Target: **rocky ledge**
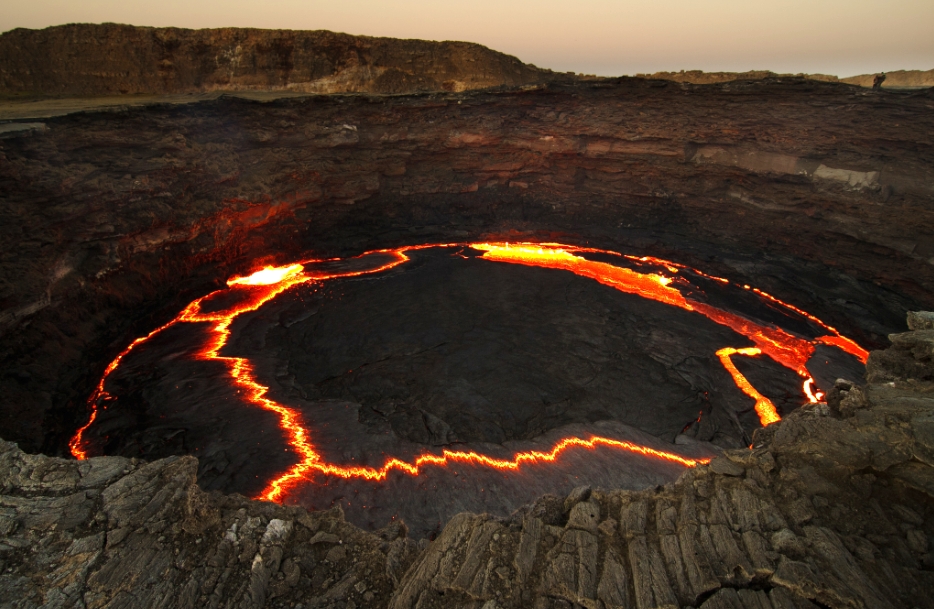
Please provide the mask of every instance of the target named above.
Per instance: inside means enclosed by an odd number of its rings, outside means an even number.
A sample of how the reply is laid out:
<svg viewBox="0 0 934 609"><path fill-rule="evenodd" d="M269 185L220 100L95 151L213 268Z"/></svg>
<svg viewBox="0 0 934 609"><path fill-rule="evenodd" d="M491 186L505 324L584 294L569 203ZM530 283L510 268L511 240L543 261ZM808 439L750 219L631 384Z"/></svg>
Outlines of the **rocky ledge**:
<svg viewBox="0 0 934 609"><path fill-rule="evenodd" d="M0 608L121 607L390 607L553 608L684 607L764 609L934 607L934 432L934 313L911 313L908 332L891 336L893 346L870 356L866 387L840 379L825 403L799 409L781 422L759 431L751 449L729 450L706 466L687 471L675 484L639 492L578 488L567 497L546 496L505 519L466 513L454 517L434 541L410 539L401 521L369 534L345 522L339 509L320 513L201 491L196 484L197 461L191 457L173 457L150 463L117 457L100 457L80 462L23 453L12 443L0 443Z"/></svg>

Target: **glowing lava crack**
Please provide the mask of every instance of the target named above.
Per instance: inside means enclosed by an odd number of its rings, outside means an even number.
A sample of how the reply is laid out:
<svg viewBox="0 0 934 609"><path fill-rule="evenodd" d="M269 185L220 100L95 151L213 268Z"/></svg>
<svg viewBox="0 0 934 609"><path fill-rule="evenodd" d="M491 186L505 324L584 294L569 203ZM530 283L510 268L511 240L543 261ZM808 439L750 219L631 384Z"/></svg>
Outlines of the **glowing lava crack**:
<svg viewBox="0 0 934 609"><path fill-rule="evenodd" d="M680 272L684 270L727 285L731 282L666 260L625 256L631 262L666 268L675 278L653 273L643 273L582 257L586 253L621 256L615 252L554 244L475 243L413 246L367 253L389 256L389 261L377 267L361 271L318 273L305 270L305 265L322 261L312 260L280 267L266 267L248 276L229 279L227 289L216 291L192 302L172 321L133 341L108 366L89 400L90 418L76 433L69 444L72 454L79 459L88 458L84 434L113 397L105 390L108 378L131 351L165 329L179 323L212 323L211 335L197 357L222 362L248 402L275 413L289 444L300 460L286 472L270 481L259 498L281 502L293 487L317 473L345 478L384 480L394 469L416 477L424 466L446 466L455 462L468 463L504 470L517 470L524 464L556 461L564 451L574 448L610 447L691 467L709 460L693 459L623 441L602 437L561 439L549 452L533 451L516 453L512 459L499 459L474 452L443 450L441 455L426 453L409 462L390 457L381 468L344 466L325 462L312 442L299 412L268 397L269 388L258 381L248 359L219 355L229 338L231 324L239 315L256 310L288 289L301 284L382 272L408 261L407 251L437 247L469 247L483 252L482 260L566 270L621 291L697 313L748 338L755 347L724 347L715 353L740 390L755 401L755 408L763 427L781 419L772 402L756 390L734 365L732 355L766 356L804 378L802 390L809 401L818 402L822 397L805 365L819 343L834 346L865 362L868 353L836 330L810 314L746 284L741 287L816 324L830 333L809 341L776 327L760 324L712 306L686 298L677 286L690 285ZM236 297L236 303L216 312L205 312L204 307L222 295Z"/></svg>

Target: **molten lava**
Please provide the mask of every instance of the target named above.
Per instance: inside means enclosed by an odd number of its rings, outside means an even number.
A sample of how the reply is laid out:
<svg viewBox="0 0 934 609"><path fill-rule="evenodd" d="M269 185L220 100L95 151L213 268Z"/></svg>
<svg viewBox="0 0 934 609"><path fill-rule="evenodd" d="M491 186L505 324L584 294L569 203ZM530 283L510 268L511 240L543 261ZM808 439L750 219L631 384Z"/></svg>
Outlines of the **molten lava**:
<svg viewBox="0 0 934 609"><path fill-rule="evenodd" d="M743 393L755 400L755 409L764 427L781 419L772 402L757 391L739 371L732 362L731 356L735 354L754 356L760 355L762 351L757 348L749 348L737 349L728 347L718 350L716 354L724 367L731 375L735 383Z"/></svg>
<svg viewBox="0 0 934 609"><path fill-rule="evenodd" d="M263 269L245 277L236 277L227 281L227 286L240 285L270 285L277 284L297 275L302 272L304 267L300 264L292 264L292 265L281 267L274 267L268 266Z"/></svg>
<svg viewBox="0 0 934 609"><path fill-rule="evenodd" d="M249 360L220 354L230 337L230 326L239 315L256 310L288 289L301 284L382 272L410 260L405 252L433 247L469 247L482 252L482 260L565 270L622 291L703 315L714 322L729 327L752 342L755 347L724 347L715 353L740 390L754 400L757 413L763 427L781 419L773 403L755 389L734 365L731 355L766 356L804 377L803 392L812 403L822 398L805 366L817 343L835 346L865 361L866 351L820 320L755 288L751 290L762 298L803 316L833 334L810 341L793 335L777 327L760 324L737 315L685 297L669 277L653 273L644 273L584 258L578 253L619 254L602 250L552 244L475 243L414 246L366 253L389 256L389 261L371 269L330 273L308 272L302 264L264 268L249 275L229 279L227 290L219 290L191 302L175 319L130 343L107 367L89 401L91 413L88 422L77 431L70 443L71 453L78 459L88 458L84 434L113 398L106 390L107 380L131 351L164 330L178 323L210 323L212 333L197 357L222 362L248 402L276 414L288 444L300 459L294 466L268 483L259 498L276 501L284 500L290 489L316 473L344 478L384 480L393 470L417 476L423 466L443 467L453 463L469 463L502 470L518 470L523 464L555 462L564 451L575 448L609 447L692 467L709 459L689 459L679 455L605 437L563 438L549 452L533 451L516 453L512 459L499 459L474 452L443 450L441 455L425 453L410 462L391 457L379 468L340 465L326 462L314 446L299 411L269 398L269 388L258 381ZM674 273L685 270L722 283L730 283L726 279L710 276L679 264L655 258L625 258L655 265ZM234 298L234 304L215 312L206 312L202 306L214 303L220 295Z"/></svg>
<svg viewBox="0 0 934 609"><path fill-rule="evenodd" d="M591 261L573 254L562 248L546 247L528 244L516 245L481 243L471 245L471 247L485 252L483 258L488 260L566 270L582 276L590 278L621 291L689 310L692 308L677 289L670 287L671 279L655 274L642 274L606 263Z"/></svg>

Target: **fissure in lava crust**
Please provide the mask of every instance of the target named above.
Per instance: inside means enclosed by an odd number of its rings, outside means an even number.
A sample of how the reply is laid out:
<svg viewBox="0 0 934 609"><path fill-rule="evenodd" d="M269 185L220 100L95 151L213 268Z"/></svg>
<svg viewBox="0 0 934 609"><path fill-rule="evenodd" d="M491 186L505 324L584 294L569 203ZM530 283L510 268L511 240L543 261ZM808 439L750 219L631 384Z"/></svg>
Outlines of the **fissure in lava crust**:
<svg viewBox="0 0 934 609"><path fill-rule="evenodd" d="M393 470L417 477L424 467L445 467L459 462L508 471L521 469L524 465L555 462L568 450L605 447L690 467L709 460L690 457L608 437L564 437L548 451L516 452L512 458L497 458L474 451L441 450L441 454L427 452L408 460L389 456L381 467L351 466L328 462L314 442L314 430L306 428L299 410L269 398L269 387L260 382L248 358L220 355L230 336L230 326L237 317L256 310L293 287L303 284L383 272L409 261L408 251L432 248L471 248L480 252L482 261L564 270L630 294L696 313L747 338L754 346L726 346L716 351L717 357L740 391L754 400L756 412L763 427L781 419L773 401L758 391L733 363L733 356L766 357L801 376L803 397L813 403L823 398L806 366L818 344L833 346L864 362L869 354L859 345L813 315L747 284L734 286L819 326L826 334L809 340L771 325L759 323L684 295L693 287L686 275L691 274L729 286L731 281L677 263L656 258L625 256L609 251L550 243L540 244L472 243L468 244L433 244L370 252L359 257L378 255L389 260L371 268L330 273L306 269L324 261L308 260L280 267L267 267L247 276L230 278L227 289L216 291L192 302L171 321L129 344L108 366L89 400L90 418L71 438L70 449L76 459L86 459L90 449L84 435L115 397L108 392L108 380L130 352L168 328L182 323L210 324L209 337L198 351L198 358L222 362L246 402L276 414L288 445L298 458L292 467L270 479L258 498L281 502L299 485L321 475L383 481ZM586 254L621 258L632 264L658 268L659 272L640 272L605 262L588 259ZM221 297L234 302L213 312L209 311Z"/></svg>

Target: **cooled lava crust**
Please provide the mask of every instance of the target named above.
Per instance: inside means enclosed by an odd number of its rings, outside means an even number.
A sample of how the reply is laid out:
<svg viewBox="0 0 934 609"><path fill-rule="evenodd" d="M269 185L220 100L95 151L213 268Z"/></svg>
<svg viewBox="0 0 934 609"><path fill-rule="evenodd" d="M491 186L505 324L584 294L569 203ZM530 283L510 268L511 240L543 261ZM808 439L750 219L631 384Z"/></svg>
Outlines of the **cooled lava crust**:
<svg viewBox="0 0 934 609"><path fill-rule="evenodd" d="M625 79L545 86L533 90L397 97L312 97L263 103L226 99L208 103L69 115L45 121L44 127L4 131L0 144L2 358L0 389L4 436L29 449L67 455L69 438L88 421L87 402L109 363L135 339L170 321L192 301L222 287L228 278L314 256L322 259L428 243L555 242L670 260L762 290L815 316L867 349L883 346L885 333L901 329L904 310L931 308L934 289L934 157L932 93L874 93L844 85L784 79L705 86ZM637 396L643 379L687 410L701 411L704 398L685 390L671 363L659 364L651 355L679 353L682 345L655 348L670 340L673 308L658 316L654 312L622 318L621 344L634 350L634 370L606 385L609 394L624 386ZM360 426L389 427L392 436L406 442L520 442L564 425L602 421L603 412L573 420L492 426L410 424L417 414L403 408L387 413L385 423L364 413ZM339 400L372 409L365 373L344 373L324 385L316 375L324 355L300 347L310 318L273 333L295 380L288 399ZM339 281L308 296L337 321L367 302L400 302L390 284L416 281L432 264L421 265L375 281ZM752 427L748 401L716 358L711 362L741 404L736 424L727 410L701 437L725 445L739 443ZM201 447L194 428L161 435L149 446L140 428L128 433L122 447L144 458ZM610 305L602 285L592 282L581 291L586 307L539 302L552 321L579 309L581 329L591 328ZM680 411L669 419L630 422L671 441L689 422ZM527 269L511 268L498 280L505 292L535 293ZM203 483L224 488L231 481L207 455L202 457ZM262 425L246 418L230 424L282 441L275 418ZM801 399L799 381L794 372L773 392L774 401ZM270 386L280 378L273 358L256 360ZM738 370L755 380L758 358L733 357ZM293 458L285 448L264 473L290 468ZM259 356L246 332L229 346ZM348 290L347 308L327 308L338 299L329 290ZM258 474L244 492L259 493L266 478ZM542 380L521 378L518 366L507 377L532 385ZM560 283L562 274L549 270L540 281ZM724 310L744 312L740 299L723 305ZM411 305L435 314L428 299ZM248 472L249 449L237 461ZM747 345L717 341L717 349Z"/></svg>

